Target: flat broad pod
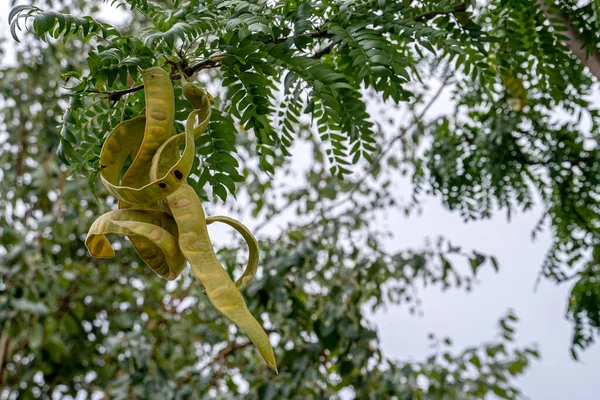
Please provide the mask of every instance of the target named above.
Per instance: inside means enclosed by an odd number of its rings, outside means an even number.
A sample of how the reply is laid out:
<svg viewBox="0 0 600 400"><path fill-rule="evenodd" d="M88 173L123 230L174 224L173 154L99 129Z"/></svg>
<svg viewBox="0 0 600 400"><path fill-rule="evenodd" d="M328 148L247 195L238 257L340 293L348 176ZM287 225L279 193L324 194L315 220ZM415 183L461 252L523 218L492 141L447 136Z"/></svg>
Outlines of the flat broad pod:
<svg viewBox="0 0 600 400"><path fill-rule="evenodd" d="M119 200L118 209L102 215L91 226L86 239L86 246L93 257L112 258L115 254L106 234L118 234L127 236L142 259L152 270L165 279L174 280L180 275L187 261L194 275L206 287L204 292L215 308L247 334L268 366L277 372L275 356L267 334L250 312L240 291L250 284L257 273L259 258L259 245L249 229L237 220L224 216L206 217L201 203L195 191L186 183L194 158L194 140L207 130L211 114L209 95L201 88L186 80L181 70L183 94L195 109L186 118L185 133L175 134L174 93L170 77L162 68L152 67L142 73L145 90L146 108L136 117L121 123L108 135L102 147L100 155L101 179L107 190ZM249 247L249 259L243 274L234 282L216 257L208 232L207 225L216 222L222 222L232 227L242 235ZM133 160L127 171L123 171L127 158Z"/></svg>
<svg viewBox="0 0 600 400"><path fill-rule="evenodd" d="M126 158L132 153L133 145L141 139L131 137L131 135L140 136L139 130L129 130L125 122L118 125L108 136L101 150L100 156L101 180L109 192L120 200L133 204L153 204L163 199L178 188L191 170L195 151L193 139L193 133L186 130L185 139L185 147L182 156L162 175L152 182L147 174L149 170L151 160L157 148L172 137L174 118L174 92L169 75L161 68L153 67L142 74L145 87L146 106L145 113L145 127L139 148L132 165L134 168L132 173L125 172L126 182L119 182ZM135 179L139 180L131 186L124 184ZM145 170L144 178L140 177Z"/></svg>

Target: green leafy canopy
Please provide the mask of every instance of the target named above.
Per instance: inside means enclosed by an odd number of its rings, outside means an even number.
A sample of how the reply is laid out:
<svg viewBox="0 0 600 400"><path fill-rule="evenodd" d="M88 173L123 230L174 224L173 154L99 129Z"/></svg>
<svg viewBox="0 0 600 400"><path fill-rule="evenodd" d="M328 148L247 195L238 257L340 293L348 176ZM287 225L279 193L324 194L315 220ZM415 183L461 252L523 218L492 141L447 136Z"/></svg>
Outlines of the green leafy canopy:
<svg viewBox="0 0 600 400"><path fill-rule="evenodd" d="M420 249L390 250L383 245L386 235L374 218L399 206L394 188L399 176L409 176L414 187L406 213L417 211L425 195L434 195L467 222L530 209L538 202L545 212L532 234L548 229L554 239L539 276L572 287L566 314L573 323L573 357L595 342L600 329L600 211L597 204L600 187L598 132L600 114L591 100L598 49L598 2L515 0L468 1L442 0L350 0L346 1L262 0L104 0L104 6L124 10L130 19L114 26L99 19L97 1L32 1L13 7L8 17L19 66L0 69L0 101L11 106L0 109L0 129L9 144L0 149L0 221L0 388L0 396L48 397L87 392L114 398L338 398L342 389L351 389L358 398L481 398L491 394L513 400L521 396L513 381L538 355L535 347L513 348L515 315L510 311L500 322L500 340L457 353L446 349L450 341L433 338L439 351L423 362L390 361L379 349L376 329L367 320L368 311L390 304L405 304L414 312L420 311L414 285L472 289L481 268L500 268L494 256L462 250L445 239ZM175 86L178 133L191 107L181 96L180 71L206 87L213 97L210 129L196 140L196 157L188 183L209 203L217 197L239 213L249 211L261 222L257 231L294 213L297 217L278 238L263 236L261 272L246 296L252 313L262 317L277 345L278 377L264 374L246 342L211 308L189 275L178 279L176 287L166 286L142 265L127 241L115 241L120 257L106 261L92 260L84 251L83 241L92 217L116 205L96 181L100 149L108 133L122 120L134 117L145 107L140 71L153 65L168 69ZM244 261L235 248L223 247L218 254L231 273L239 271ZM450 93L454 108L433 119L427 116L444 89ZM310 154L307 168L299 170L293 160L299 148ZM383 106L399 111L391 122L378 117ZM435 94L432 83L443 85Z"/></svg>

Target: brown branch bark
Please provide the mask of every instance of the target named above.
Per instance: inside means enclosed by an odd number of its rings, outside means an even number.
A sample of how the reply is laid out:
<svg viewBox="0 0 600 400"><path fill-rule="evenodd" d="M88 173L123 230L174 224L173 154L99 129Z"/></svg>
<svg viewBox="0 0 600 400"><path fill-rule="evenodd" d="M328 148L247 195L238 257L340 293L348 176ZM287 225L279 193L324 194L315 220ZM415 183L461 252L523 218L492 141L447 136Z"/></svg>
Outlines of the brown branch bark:
<svg viewBox="0 0 600 400"><path fill-rule="evenodd" d="M11 345L11 341L8 336L8 332L4 332L0 341L0 389L4 384L4 376L6 372L5 370L8 363L8 359Z"/></svg>
<svg viewBox="0 0 600 400"><path fill-rule="evenodd" d="M241 343L233 343L227 347L223 349L215 356L211 359L205 367L205 368L215 363L216 362L224 360L225 357L230 354L236 351L237 350L247 347L252 344L249 340Z"/></svg>
<svg viewBox="0 0 600 400"><path fill-rule="evenodd" d="M583 65L587 66L591 73L600 81L600 52L596 49L589 58L586 52L586 48L583 42L579 37L580 33L570 22L567 14L562 12L556 13L552 11L553 7L545 5L545 0L537 0L538 7L544 14L549 21L553 18L562 20L568 31L560 32L569 38L563 41L567 47L577 58Z"/></svg>
<svg viewBox="0 0 600 400"><path fill-rule="evenodd" d="M189 77L201 70L212 68L219 66L219 61L226 55L220 55L209 59L201 61L196 64L187 67L183 69L184 74ZM127 89L110 91L105 92L105 91L90 90L78 92L81 93L85 92L88 93L94 93L106 95L111 101L116 102L126 95L144 89L144 84L136 86ZM177 80L181 78L178 73L174 73L171 77L172 80Z"/></svg>

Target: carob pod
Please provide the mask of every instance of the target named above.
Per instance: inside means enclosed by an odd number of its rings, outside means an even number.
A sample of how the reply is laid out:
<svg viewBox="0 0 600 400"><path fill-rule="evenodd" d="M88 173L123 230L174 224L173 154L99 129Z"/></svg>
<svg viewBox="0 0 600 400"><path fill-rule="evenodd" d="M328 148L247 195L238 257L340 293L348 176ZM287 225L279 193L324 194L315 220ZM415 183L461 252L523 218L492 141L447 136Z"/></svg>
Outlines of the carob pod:
<svg viewBox="0 0 600 400"><path fill-rule="evenodd" d="M237 220L221 216L205 218L204 211L195 191L185 183L190 172L194 154L194 139L202 135L208 126L211 113L210 101L207 92L183 78L183 93L195 109L188 115L184 133L173 136L174 112L174 95L169 75L160 68L155 67L144 71L143 77L146 93L146 109L141 115L118 125L108 136L101 151L101 178L108 191L119 199L119 210L110 212L97 219L90 229L86 242L91 255L98 257L113 257L114 251L105 235L113 232L128 236L142 259L158 274L168 279L175 279L181 272L187 258L195 275L205 287L205 292L216 309L233 322L248 335L269 367L277 371L273 349L266 333L249 311L239 290L248 286L256 274L259 255L258 243L249 230ZM244 238L250 247L247 267L235 284L217 259L208 234L207 223L222 222L234 227ZM128 156L134 160L121 179L123 166ZM184 148L180 155L179 147L183 144Z"/></svg>

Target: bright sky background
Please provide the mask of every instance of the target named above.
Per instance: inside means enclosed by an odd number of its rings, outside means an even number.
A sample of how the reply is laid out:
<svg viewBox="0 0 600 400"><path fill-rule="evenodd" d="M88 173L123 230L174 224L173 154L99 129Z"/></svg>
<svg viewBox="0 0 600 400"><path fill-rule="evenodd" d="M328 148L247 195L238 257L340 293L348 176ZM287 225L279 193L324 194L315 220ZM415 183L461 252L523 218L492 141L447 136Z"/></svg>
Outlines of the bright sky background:
<svg viewBox="0 0 600 400"><path fill-rule="evenodd" d="M458 215L444 210L438 198L428 198L424 205L423 215L407 218L401 213L394 213L381 220L396 234L388 244L391 251L410 247L420 248L427 237L432 238L442 235L467 250L472 249L497 256L501 267L500 273L496 274L487 267L479 277L479 283L471 293L455 290L443 293L437 288L420 288L423 317L409 315L407 307L389 307L386 312L379 312L372 317L378 326L384 354L392 359L420 361L430 354L428 333L433 332L439 337L448 336L453 339L456 350L482 343L494 338L498 331L497 321L511 307L521 319L517 326L516 344L520 346L537 343L542 356L517 383L531 400L564 399L592 400L600 398L600 344L583 352L580 362L575 362L570 358L569 348L572 326L564 317L570 284L557 287L544 280L535 293L534 284L550 242L549 234L542 234L535 243L531 241L531 230L541 215L539 206L526 214L515 214L509 224L504 213L498 213L493 220L464 224ZM3 0L0 4L0 35L11 41L7 24L9 1ZM435 113L450 113L452 105L443 95L434 108ZM123 15L107 9L103 17L122 23ZM3 62L11 61L12 57L8 53ZM220 236L226 232L214 230ZM600 105L600 95L596 99ZM244 220L251 226L256 225Z"/></svg>

